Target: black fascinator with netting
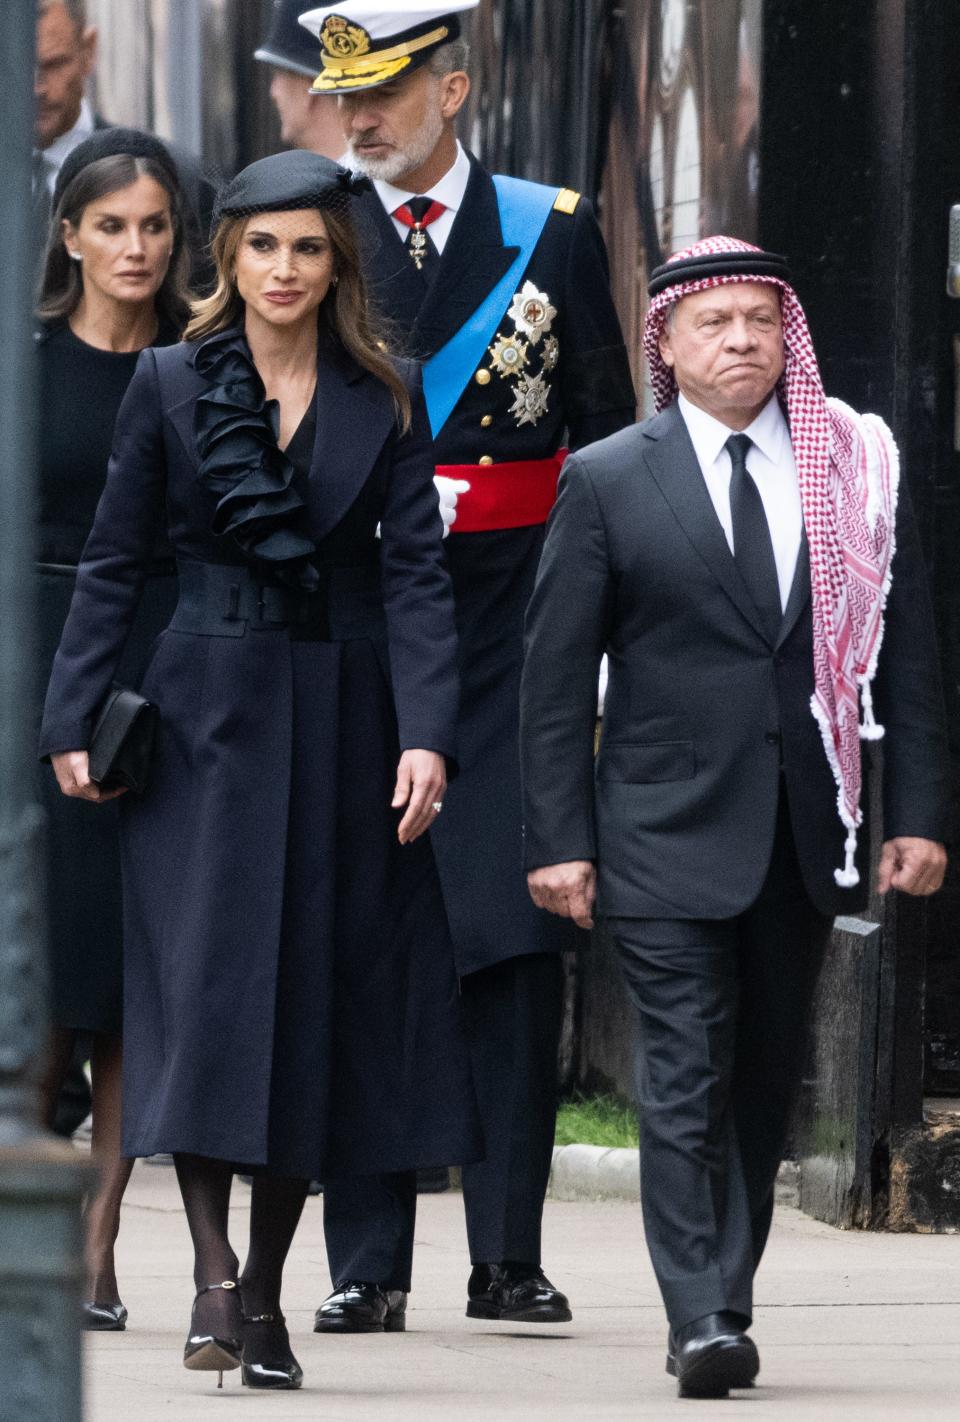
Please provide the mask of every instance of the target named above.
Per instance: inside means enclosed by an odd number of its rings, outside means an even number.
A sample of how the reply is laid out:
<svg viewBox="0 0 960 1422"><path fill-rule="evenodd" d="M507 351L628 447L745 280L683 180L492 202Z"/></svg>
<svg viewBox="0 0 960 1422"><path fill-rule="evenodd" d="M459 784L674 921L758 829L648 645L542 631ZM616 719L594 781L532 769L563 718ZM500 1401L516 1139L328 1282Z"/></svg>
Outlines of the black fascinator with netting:
<svg viewBox="0 0 960 1422"><path fill-rule="evenodd" d="M345 210L353 197L372 188L369 179L355 174L332 160L304 150L292 150L258 160L242 170L219 193L213 216L214 228L224 217L246 216L264 212L315 208L335 212Z"/></svg>

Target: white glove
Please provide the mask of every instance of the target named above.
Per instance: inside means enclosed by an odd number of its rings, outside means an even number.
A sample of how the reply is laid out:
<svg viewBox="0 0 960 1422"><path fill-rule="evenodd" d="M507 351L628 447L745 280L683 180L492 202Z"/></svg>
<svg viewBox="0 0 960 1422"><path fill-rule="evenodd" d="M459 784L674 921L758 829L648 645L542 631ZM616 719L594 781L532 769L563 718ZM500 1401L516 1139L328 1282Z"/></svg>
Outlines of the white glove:
<svg viewBox="0 0 960 1422"><path fill-rule="evenodd" d="M598 718L603 718L604 712L605 698L608 680L608 659L605 654L601 660L598 683L597 708L597 714Z"/></svg>
<svg viewBox="0 0 960 1422"><path fill-rule="evenodd" d="M439 508L443 523L443 538L447 537L456 519L456 507L459 495L468 491L471 487L468 481L451 479L444 476L434 475L434 482L438 492Z"/></svg>

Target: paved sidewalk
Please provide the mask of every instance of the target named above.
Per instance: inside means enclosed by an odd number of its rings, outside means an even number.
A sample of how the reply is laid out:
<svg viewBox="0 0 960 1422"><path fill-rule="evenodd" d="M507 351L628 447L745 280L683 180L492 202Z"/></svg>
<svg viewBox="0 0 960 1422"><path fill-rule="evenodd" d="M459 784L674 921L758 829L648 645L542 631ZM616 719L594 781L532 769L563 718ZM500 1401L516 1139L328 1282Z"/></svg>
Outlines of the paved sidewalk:
<svg viewBox="0 0 960 1422"><path fill-rule="evenodd" d="M131 1321L124 1335L87 1335L87 1422L208 1422L212 1419L337 1422L452 1422L480 1418L498 1422L592 1422L596 1419L695 1417L713 1422L775 1418L883 1422L960 1416L960 1238L841 1233L812 1222L793 1209L780 1210L763 1270L754 1332L764 1361L758 1388L723 1402L679 1402L663 1367L665 1325L643 1247L638 1206L622 1202L547 1203L545 1257L550 1275L571 1295L574 1323L550 1330L472 1322L463 1316L466 1261L461 1199L454 1194L421 1198L414 1292L407 1334L338 1338L311 1334L313 1309L327 1291L320 1200L310 1200L290 1263L285 1304L306 1383L300 1392L264 1396L241 1389L238 1372L226 1375L221 1393L213 1376L189 1373L179 1364L191 1297L189 1241L170 1167L140 1163L130 1184L119 1246L119 1274ZM249 1190L236 1187L235 1240L242 1245L247 1223Z"/></svg>

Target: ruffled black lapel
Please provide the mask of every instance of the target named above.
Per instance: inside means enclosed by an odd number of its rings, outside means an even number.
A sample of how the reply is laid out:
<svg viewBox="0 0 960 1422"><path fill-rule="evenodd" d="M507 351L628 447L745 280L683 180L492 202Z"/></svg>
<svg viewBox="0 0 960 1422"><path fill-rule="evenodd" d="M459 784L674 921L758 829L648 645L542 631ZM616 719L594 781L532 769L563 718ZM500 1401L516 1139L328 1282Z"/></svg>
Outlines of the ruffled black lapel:
<svg viewBox="0 0 960 1422"><path fill-rule="evenodd" d="M360 492L395 424L396 415L390 390L359 367L339 348L327 349L319 359L316 398L316 434L310 473L311 482L322 496L311 498L312 517L309 532L311 545L316 544L340 521ZM166 417L174 427L193 466L201 465L196 413L201 401L211 401L206 407L217 420L224 412L220 397L210 395L211 373L202 374L196 359L202 347L192 349L176 382L174 403L165 407ZM210 340L239 340L249 359L245 341L237 329ZM296 514L295 530L301 533L300 514Z"/></svg>
<svg viewBox="0 0 960 1422"><path fill-rule="evenodd" d="M309 589L318 585L318 571L311 560L317 547L307 528L306 505L296 486L294 465L277 444L276 402L266 400L264 388L242 333L230 329L207 339L196 350L193 367L210 384L197 397L194 414L199 482L218 499L211 525L214 533L230 541L251 564L263 565L285 583Z"/></svg>

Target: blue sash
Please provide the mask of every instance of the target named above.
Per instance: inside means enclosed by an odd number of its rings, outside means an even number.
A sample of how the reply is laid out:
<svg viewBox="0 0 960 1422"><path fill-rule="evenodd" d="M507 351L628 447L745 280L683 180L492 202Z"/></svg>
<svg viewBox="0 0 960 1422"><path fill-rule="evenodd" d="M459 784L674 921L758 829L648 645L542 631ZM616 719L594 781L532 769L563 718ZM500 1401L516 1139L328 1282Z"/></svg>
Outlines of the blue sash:
<svg viewBox="0 0 960 1422"><path fill-rule="evenodd" d="M514 295L561 190L496 174L492 179L497 192L504 245L520 247L518 255L506 273L468 320L447 343L423 365L423 387L433 435L437 436L449 417L472 376Z"/></svg>

